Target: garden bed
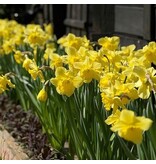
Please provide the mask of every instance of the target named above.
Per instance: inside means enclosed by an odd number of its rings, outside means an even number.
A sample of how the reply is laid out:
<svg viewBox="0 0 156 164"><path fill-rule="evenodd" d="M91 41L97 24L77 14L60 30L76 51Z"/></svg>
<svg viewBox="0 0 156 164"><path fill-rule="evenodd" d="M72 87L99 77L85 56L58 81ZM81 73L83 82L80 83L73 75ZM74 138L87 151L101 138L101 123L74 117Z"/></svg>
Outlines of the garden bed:
<svg viewBox="0 0 156 164"><path fill-rule="evenodd" d="M61 38L57 39L53 33L53 27L49 24L42 26L30 24L26 26L21 25L14 21L1 20L2 27L0 31L3 34L5 28L9 36L2 35L0 61L0 94L6 94L12 100L19 103L14 103L8 99L3 95L0 101L0 111L1 123L22 147L27 155L29 159L75 159L75 155L79 160L99 160L110 159L114 160L137 159L156 159L156 144L155 139L156 133L156 104L156 72L155 68L156 62L156 42L150 42L141 49L136 50L136 45L121 46L120 38L116 36L108 37L103 37L94 42L90 41L86 36L78 37L71 33Z"/></svg>
<svg viewBox="0 0 156 164"><path fill-rule="evenodd" d="M38 119L32 112L32 111L25 112L21 107L21 106L14 103L5 96L1 94L0 99L0 124L2 124L4 128L1 127L1 135L3 135L3 139L7 140L7 144L9 143L8 139L9 133L13 138L10 139L13 144L12 145L11 150L14 146L14 150L17 150L17 152L20 152L25 155L21 156L17 155L10 155L10 157L5 156L7 157L5 158L16 159L64 159L64 157L55 151L49 146L46 135L42 133L42 129ZM16 145L20 145L19 150L17 149ZM1 140L3 145L5 143ZM5 128L7 130L2 130Z"/></svg>

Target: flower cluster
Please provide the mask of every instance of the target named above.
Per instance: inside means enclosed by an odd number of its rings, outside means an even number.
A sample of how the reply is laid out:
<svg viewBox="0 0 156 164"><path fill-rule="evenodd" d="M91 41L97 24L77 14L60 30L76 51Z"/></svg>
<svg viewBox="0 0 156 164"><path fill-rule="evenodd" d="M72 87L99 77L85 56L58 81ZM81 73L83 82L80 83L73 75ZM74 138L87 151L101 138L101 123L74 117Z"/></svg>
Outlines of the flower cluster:
<svg viewBox="0 0 156 164"><path fill-rule="evenodd" d="M120 38L116 36L100 38L97 43L99 48L95 49L93 43L85 37L78 37L70 33L66 36L64 36L56 41L58 43L54 44L53 31L52 26L48 25L44 25L44 29L38 25L30 24L26 26L21 25L14 21L0 20L0 55L7 54L13 52L15 61L23 67L31 76L33 80L40 79L43 84L48 79L56 88L58 94L69 97L78 89L82 86L96 80L98 84L96 90L98 90L101 95L101 100L106 111L112 111L112 114L105 120L106 124L111 125L111 130L118 133L119 136L136 144L142 142L142 133L150 128L152 121L144 116L137 117L131 109L127 109L127 105L131 102L138 99L149 99L151 92L156 92L156 70L152 65L156 64L156 43L152 42L140 49L135 51L135 45L130 45L119 48ZM13 84L4 76L0 76L0 93L6 90L7 86L13 87ZM45 102L48 98L47 90L44 86L38 94L37 99ZM49 79L45 78L46 71L45 67L49 68L55 74ZM39 47L43 53L41 57L41 61L38 61ZM59 54L58 48L64 51L64 54Z"/></svg>
<svg viewBox="0 0 156 164"><path fill-rule="evenodd" d="M111 131L118 132L119 136L129 141L136 143L141 143L142 139L142 133L146 130L148 130L152 123L151 120L144 117L138 117L134 115L134 111L128 110L126 105L135 100L140 99L148 99L152 91L155 93L156 89L156 70L152 66L156 61L154 50L156 46L155 42L151 42L140 50L135 50L135 45L131 45L119 48L120 41L120 37L106 37L98 39L98 44L102 47L95 51L89 40L83 40L84 38L77 37L72 34L69 34L57 41L65 48L66 54L63 58L64 58L64 66L68 68L68 71L62 71L66 69L63 66L56 68L56 77L50 81L55 85L57 90L59 94L70 96L74 91L74 78L68 78L68 80L58 82L58 72L62 72L62 76L66 79L65 72L71 72L77 79L79 76L79 83L89 83L93 80L98 81L98 86L100 90L103 104L106 110L112 110L112 115L105 121L108 125L112 125ZM108 122L113 118L114 121L110 124ZM62 91L59 91L61 87ZM82 84L77 86L80 87Z"/></svg>

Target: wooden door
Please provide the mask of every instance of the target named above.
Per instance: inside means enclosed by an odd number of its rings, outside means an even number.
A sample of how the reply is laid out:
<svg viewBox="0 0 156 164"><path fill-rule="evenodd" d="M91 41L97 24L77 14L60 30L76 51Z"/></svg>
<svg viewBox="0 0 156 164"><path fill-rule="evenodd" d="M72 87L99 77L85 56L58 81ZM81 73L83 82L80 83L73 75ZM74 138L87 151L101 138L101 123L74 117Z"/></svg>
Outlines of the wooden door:
<svg viewBox="0 0 156 164"><path fill-rule="evenodd" d="M116 5L90 5L89 10L91 11L90 13L89 20L93 25L89 29L90 38L93 40L97 40L99 37L108 35L109 36L116 35L120 36L122 45L132 44L133 43L137 45L137 48L139 48L146 44L148 41L156 39L155 38L155 20L154 5L136 5L138 4L130 5L123 5L118 4Z"/></svg>
<svg viewBox="0 0 156 164"><path fill-rule="evenodd" d="M87 4L68 4L67 7L67 11L66 18L64 22L64 23L66 27L66 33L70 33L69 32L73 33L78 36L88 35L87 34L87 18L88 14L87 10L88 6Z"/></svg>
<svg viewBox="0 0 156 164"><path fill-rule="evenodd" d="M66 33L72 32L73 33L79 36L81 36L85 34L88 38L92 40L96 40L100 37L103 36L107 36L118 35L121 37L121 41L123 45L135 43L133 44L136 44L138 48L141 47L147 43L147 41L154 40L155 40L156 36L155 23L155 11L156 5L140 4L124 4L126 5L120 4L92 4L88 5L84 4L75 4L73 5L67 5L67 15L65 20L64 23L66 27Z"/></svg>

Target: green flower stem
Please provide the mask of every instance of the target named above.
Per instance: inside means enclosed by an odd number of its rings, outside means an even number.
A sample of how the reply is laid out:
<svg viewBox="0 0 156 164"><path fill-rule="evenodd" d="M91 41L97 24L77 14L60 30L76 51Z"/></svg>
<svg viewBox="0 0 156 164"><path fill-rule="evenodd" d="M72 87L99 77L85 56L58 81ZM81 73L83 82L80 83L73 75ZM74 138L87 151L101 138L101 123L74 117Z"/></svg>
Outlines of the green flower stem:
<svg viewBox="0 0 156 164"><path fill-rule="evenodd" d="M135 160L136 158L131 152L122 139L118 136L118 139L121 144L122 147L125 153L130 160Z"/></svg>

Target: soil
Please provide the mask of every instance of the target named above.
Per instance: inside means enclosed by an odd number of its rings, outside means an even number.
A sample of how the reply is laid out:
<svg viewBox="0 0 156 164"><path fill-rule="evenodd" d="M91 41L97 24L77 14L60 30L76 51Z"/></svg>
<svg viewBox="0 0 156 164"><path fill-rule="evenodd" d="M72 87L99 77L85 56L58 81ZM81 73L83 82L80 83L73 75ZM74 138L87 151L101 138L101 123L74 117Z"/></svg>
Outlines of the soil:
<svg viewBox="0 0 156 164"><path fill-rule="evenodd" d="M43 134L41 125L37 117L33 114L31 110L25 112L20 105L19 105L8 99L9 98L5 95L0 95L0 125L1 123L10 134L11 134L24 150L24 152L28 155L30 159L39 160L44 160L61 159L65 159L65 157L61 154L52 149L48 142L46 134Z"/></svg>

